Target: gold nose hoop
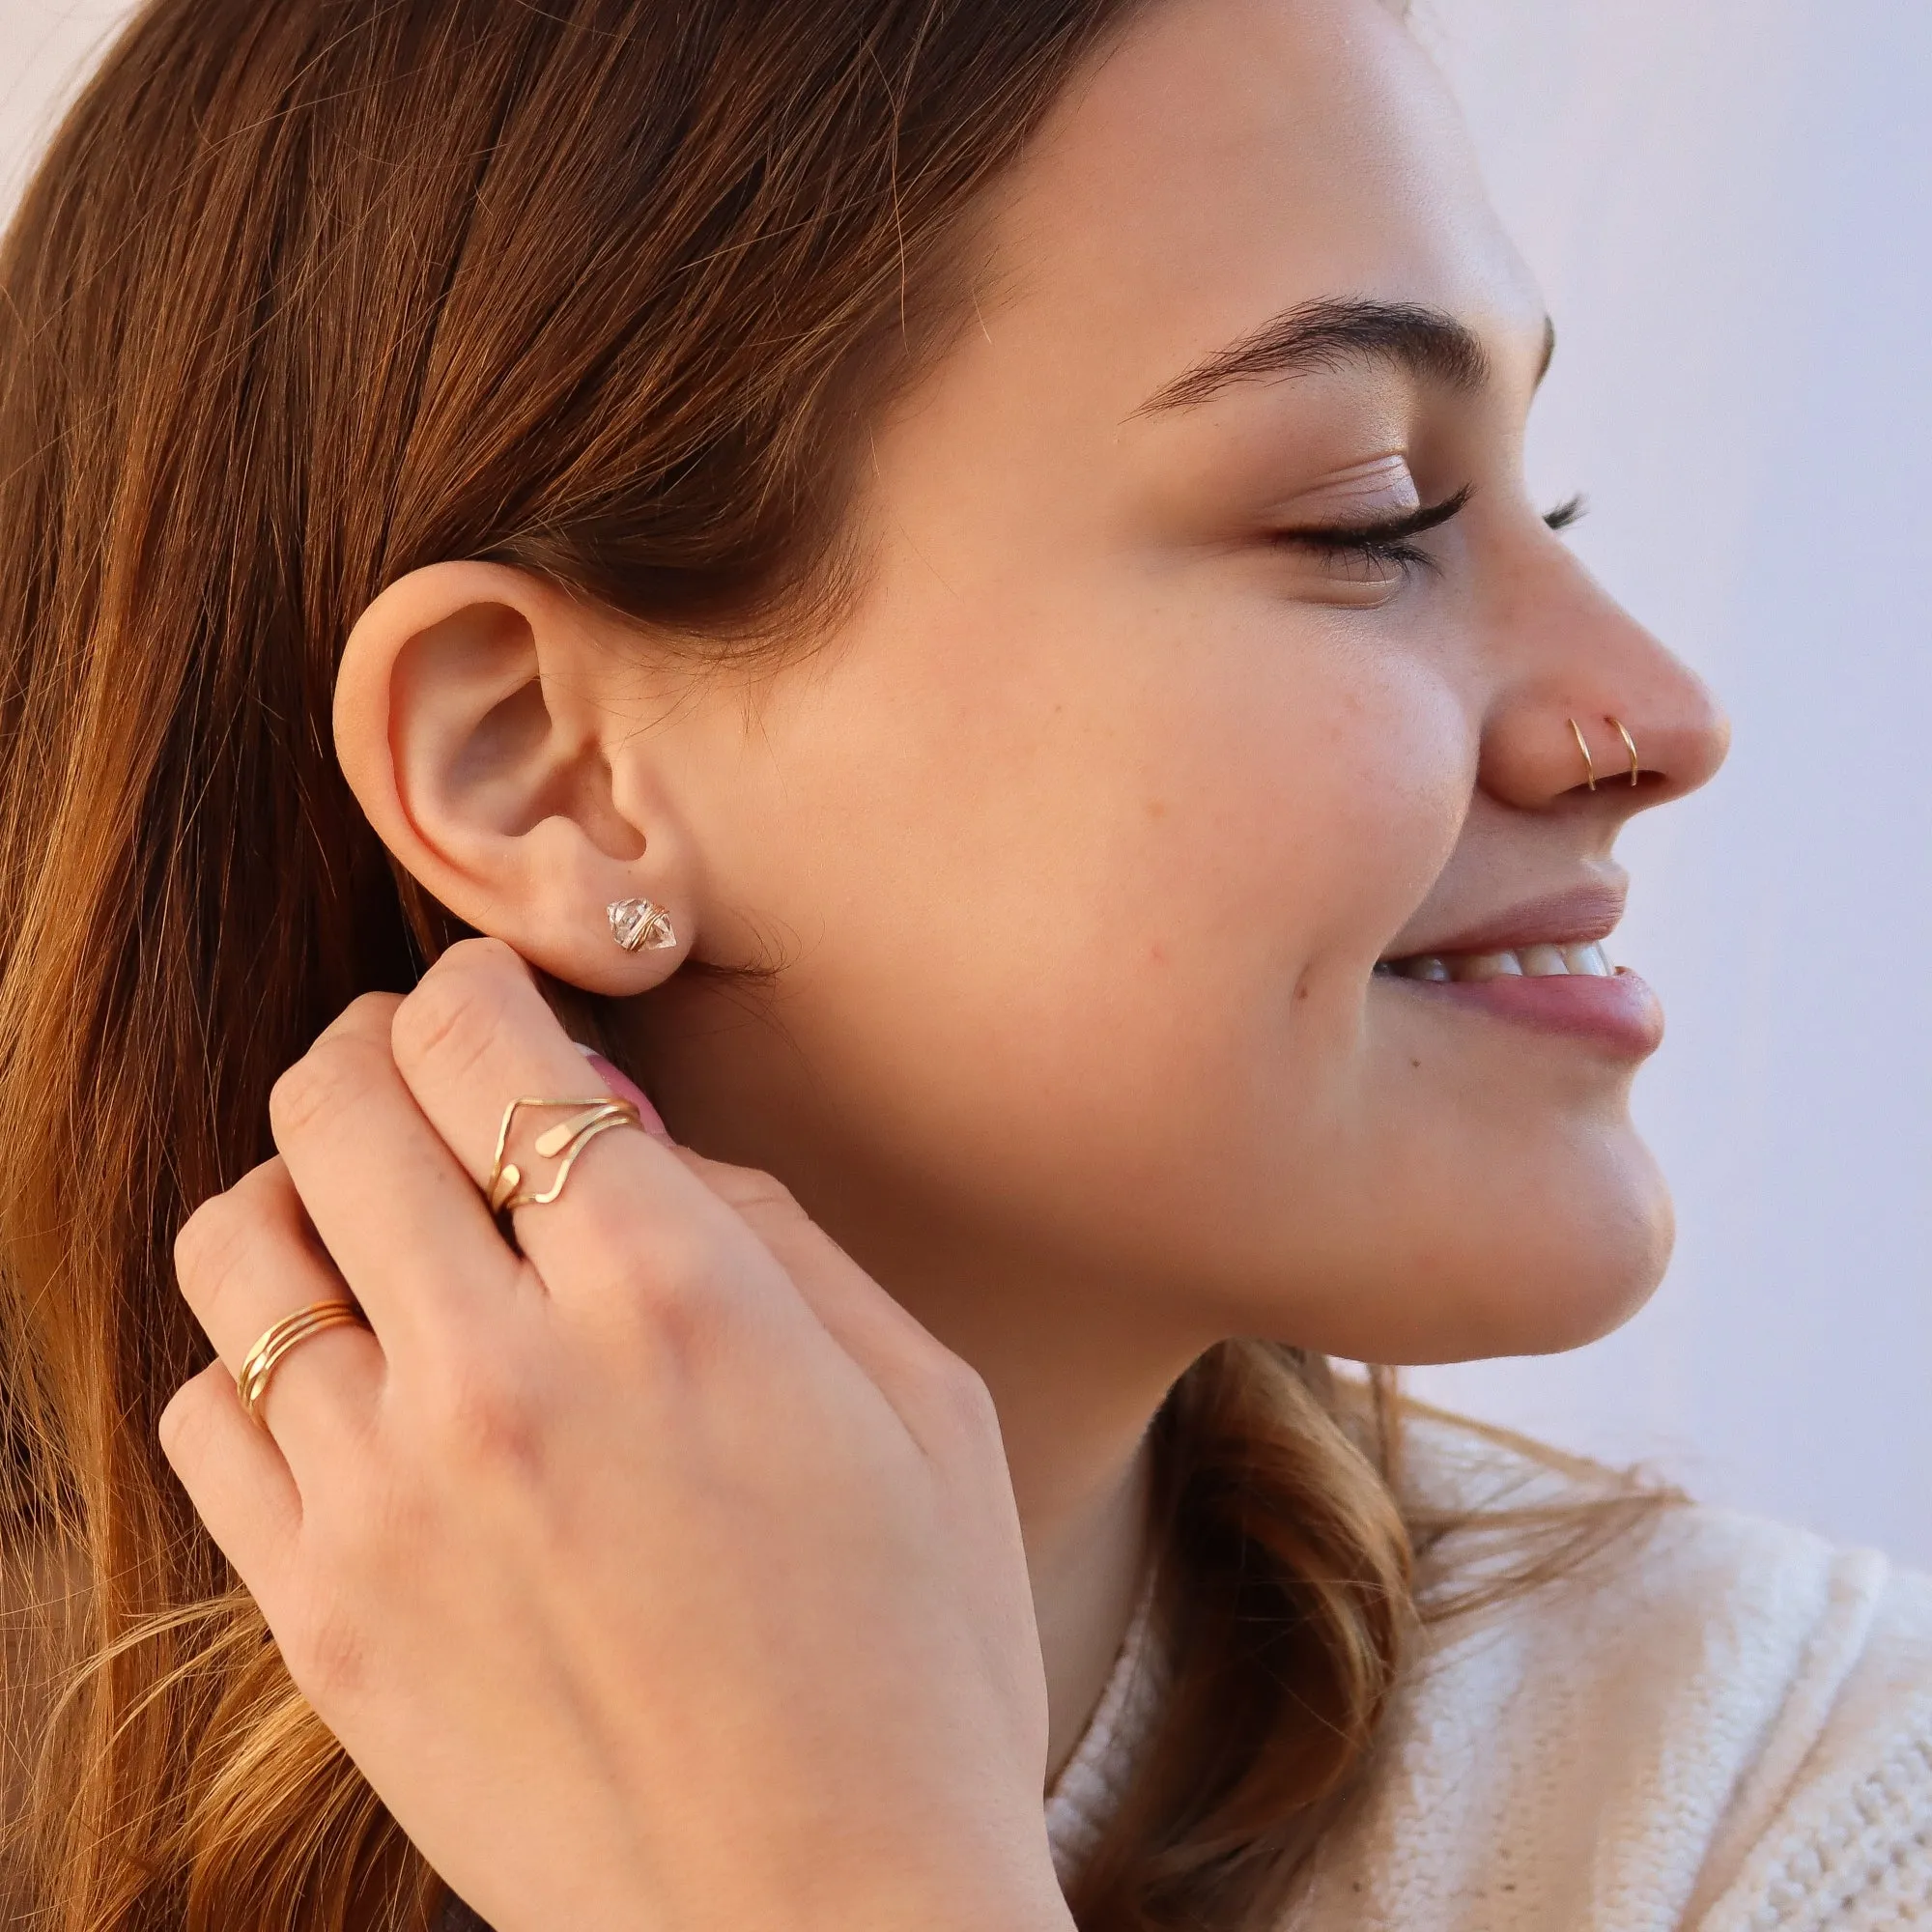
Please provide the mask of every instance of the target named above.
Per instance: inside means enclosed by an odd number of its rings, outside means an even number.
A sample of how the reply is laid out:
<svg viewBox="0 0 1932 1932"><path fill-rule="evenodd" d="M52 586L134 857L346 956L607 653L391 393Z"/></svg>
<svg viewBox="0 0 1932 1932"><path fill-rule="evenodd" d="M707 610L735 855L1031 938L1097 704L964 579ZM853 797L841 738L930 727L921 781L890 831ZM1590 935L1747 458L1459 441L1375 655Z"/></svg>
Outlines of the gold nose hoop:
<svg viewBox="0 0 1932 1932"><path fill-rule="evenodd" d="M1593 792L1598 788L1593 759L1584 734L1577 721L1573 717L1568 721L1585 766L1588 788Z"/></svg>
<svg viewBox="0 0 1932 1932"><path fill-rule="evenodd" d="M1632 733L1620 720L1613 717L1607 721L1615 726L1623 740L1631 757L1631 770L1630 782L1635 788L1640 782L1641 765L1636 744Z"/></svg>
<svg viewBox="0 0 1932 1932"><path fill-rule="evenodd" d="M1584 765L1588 789L1593 792L1598 789L1598 780L1587 739L1577 720L1571 717L1568 722ZM1637 746L1632 733L1622 721L1614 717L1607 717L1606 721L1617 730L1631 755L1630 782L1634 788L1640 783L1641 763Z"/></svg>

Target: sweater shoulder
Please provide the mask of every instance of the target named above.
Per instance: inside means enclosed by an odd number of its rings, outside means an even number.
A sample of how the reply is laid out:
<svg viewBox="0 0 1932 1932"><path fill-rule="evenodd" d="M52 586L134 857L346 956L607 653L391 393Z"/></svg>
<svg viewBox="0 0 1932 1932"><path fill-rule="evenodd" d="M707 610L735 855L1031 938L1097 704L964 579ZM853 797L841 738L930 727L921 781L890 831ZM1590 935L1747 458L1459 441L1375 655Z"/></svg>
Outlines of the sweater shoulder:
<svg viewBox="0 0 1932 1932"><path fill-rule="evenodd" d="M1812 1887L1820 1898L1850 1892L1865 1865L1932 1893L1932 1584L1869 1552L1843 1550L1804 1532L1721 1509L1661 1502L1557 1579L1496 1595L1487 1606L1440 1623L1393 1720L1380 1766L1360 1812L1319 1866L1309 1926L1403 1927L1405 1932L1622 1932L1862 1924L1864 1920L1790 1917L1795 1876L1836 1861ZM1463 1516L1473 1567L1504 1570L1511 1520L1549 1523L1614 1505L1615 1486L1602 1474L1441 1424L1419 1431L1417 1494L1445 1520Z"/></svg>
<svg viewBox="0 0 1932 1932"><path fill-rule="evenodd" d="M1932 1920L1932 1577L1890 1571L1871 1594L1866 1617L1819 1722L1791 1725L1787 1758L1739 1799L1701 1878L1690 1922L1705 1932L1852 1932Z"/></svg>

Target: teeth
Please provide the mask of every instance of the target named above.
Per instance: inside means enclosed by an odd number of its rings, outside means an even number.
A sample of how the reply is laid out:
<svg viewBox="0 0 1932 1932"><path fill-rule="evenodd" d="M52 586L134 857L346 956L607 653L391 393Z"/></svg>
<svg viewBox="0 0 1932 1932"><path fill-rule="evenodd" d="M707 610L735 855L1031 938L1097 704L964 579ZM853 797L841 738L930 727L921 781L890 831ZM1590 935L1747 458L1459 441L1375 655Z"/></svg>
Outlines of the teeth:
<svg viewBox="0 0 1932 1932"><path fill-rule="evenodd" d="M1455 979L1462 983L1482 983L1504 978L1524 977L1523 965L1516 952L1512 951L1486 954L1465 955L1454 963Z"/></svg>
<svg viewBox="0 0 1932 1932"><path fill-rule="evenodd" d="M1422 955L1379 964L1378 974L1437 983L1482 983L1504 978L1615 977L1615 971L1602 944L1536 944L1517 950L1482 954Z"/></svg>

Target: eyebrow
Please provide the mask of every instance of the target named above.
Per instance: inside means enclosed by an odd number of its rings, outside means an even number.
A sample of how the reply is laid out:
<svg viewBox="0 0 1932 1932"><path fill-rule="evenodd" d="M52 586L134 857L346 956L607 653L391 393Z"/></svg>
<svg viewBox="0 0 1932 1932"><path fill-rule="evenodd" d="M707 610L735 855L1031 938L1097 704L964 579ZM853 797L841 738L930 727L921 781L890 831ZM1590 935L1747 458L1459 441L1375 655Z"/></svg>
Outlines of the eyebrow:
<svg viewBox="0 0 1932 1932"><path fill-rule="evenodd" d="M1350 361L1377 360L1393 362L1419 377L1463 391L1480 390L1492 374L1489 355L1472 330L1451 314L1424 306L1366 299L1323 298L1284 312L1251 334L1211 355L1158 391L1134 413L1141 416L1198 406L1232 384L1264 377L1331 371ZM1545 368L1555 340L1552 327L1547 335Z"/></svg>

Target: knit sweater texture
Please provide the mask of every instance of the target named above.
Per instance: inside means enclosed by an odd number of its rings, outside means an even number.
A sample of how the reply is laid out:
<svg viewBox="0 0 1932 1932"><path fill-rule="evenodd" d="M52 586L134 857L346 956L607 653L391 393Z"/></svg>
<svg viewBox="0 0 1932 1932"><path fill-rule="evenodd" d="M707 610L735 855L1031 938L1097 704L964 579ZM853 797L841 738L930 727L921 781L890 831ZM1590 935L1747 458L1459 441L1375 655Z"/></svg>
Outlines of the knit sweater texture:
<svg viewBox="0 0 1932 1932"><path fill-rule="evenodd" d="M1932 1924L1932 1578L1898 1571L1883 1557L1724 1510L1681 1506L1560 1581L1442 1627L1399 1701L1363 1802L1324 1845L1284 1932L1860 1932ZM1103 1825L1158 1710L1163 1670L1146 1619L1136 1621L1093 1723L1048 1803L1056 1858L1067 1877ZM1513 1451L1434 1425L1418 1432L1419 1480L1438 1507L1493 1499L1561 1501L1569 1479Z"/></svg>

